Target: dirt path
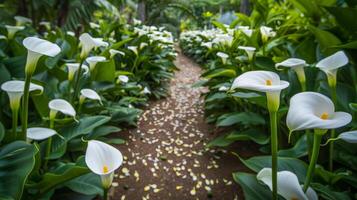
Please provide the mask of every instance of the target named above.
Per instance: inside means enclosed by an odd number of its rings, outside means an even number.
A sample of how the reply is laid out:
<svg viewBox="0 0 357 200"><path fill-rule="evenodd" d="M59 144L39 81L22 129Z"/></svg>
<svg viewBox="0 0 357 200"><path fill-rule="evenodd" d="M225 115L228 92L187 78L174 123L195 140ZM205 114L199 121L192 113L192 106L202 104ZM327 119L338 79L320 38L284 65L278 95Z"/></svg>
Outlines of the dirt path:
<svg viewBox="0 0 357 200"><path fill-rule="evenodd" d="M181 70L176 72L171 84L171 94L168 98L151 103L141 117L138 124L138 128L128 131L126 135L127 142L126 146L118 146L124 156L125 161L114 181L112 193L115 200L125 199L130 200L145 200L149 199L160 200L180 200L213 199L224 200L243 199L239 188L232 179L231 172L244 169L238 159L229 152L218 149L204 149L207 142L214 137L214 127L207 125L204 121L203 101L200 95L205 90L201 88L191 88L192 84L199 80L201 68L180 53L175 64Z"/></svg>

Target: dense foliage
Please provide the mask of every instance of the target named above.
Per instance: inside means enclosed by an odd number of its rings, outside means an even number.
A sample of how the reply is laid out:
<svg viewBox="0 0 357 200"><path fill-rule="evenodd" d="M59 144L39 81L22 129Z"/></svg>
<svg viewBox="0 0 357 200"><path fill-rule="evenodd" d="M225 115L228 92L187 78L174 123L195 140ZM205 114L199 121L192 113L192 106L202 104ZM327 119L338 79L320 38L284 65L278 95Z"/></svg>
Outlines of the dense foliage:
<svg viewBox="0 0 357 200"><path fill-rule="evenodd" d="M356 108L354 104L357 100L356 53L357 45L356 30L353 21L357 16L356 4L352 1L314 1L292 0L281 2L259 0L254 2L251 16L238 13L236 20L229 25L225 25L215 21L211 23L217 28L182 32L180 39L180 45L185 53L203 65L205 72L197 86L207 86L210 90L205 95L205 106L207 122L213 123L218 127L224 128L226 133L210 142L209 147L217 146L224 147L241 140L250 140L260 145L261 156L240 159L248 168L257 173L266 167L271 167L270 145L269 122L269 113L267 109L267 101L264 93L247 90L235 89L232 85L235 78L247 72L261 70L277 72L281 78L289 82L290 86L282 91L278 116L279 142L278 163L278 171L287 170L296 174L301 184L305 182L308 164L312 149L312 132L294 131L289 144L288 139L290 131L286 124L286 115L290 105L290 100L294 95L303 91L314 91L331 97L335 103L336 110L347 112L355 116ZM322 199L354 199L356 195L356 149L354 145L342 140L332 141L327 139L336 137L342 132L356 129L356 118L352 123L336 130L337 135L332 130L330 134L325 134L322 141L330 144L321 146L320 157L311 186ZM257 179L252 173L233 173L235 179L243 189L246 199L268 199L270 191L268 187L258 183ZM317 62L341 50L348 55L349 61L347 65L338 69L336 95L333 87L332 78L319 69ZM302 64L306 78L293 68L284 68L283 61L289 58L298 58L304 60L308 65ZM333 151L330 150L333 143Z"/></svg>
<svg viewBox="0 0 357 200"><path fill-rule="evenodd" d="M16 24L0 24L0 82L2 86L0 124L0 199L50 199L55 194L64 198L77 199L83 197L90 200L103 193L100 177L89 170L84 160L84 154L88 141L98 140L111 144L122 144L126 141L116 137L107 137L111 133L116 133L126 127L135 125L138 116L150 97L160 98L167 95L166 85L176 69L173 63L176 55L174 48L172 35L163 28L142 25L139 20L133 25L114 23L109 20L101 20L98 24L91 22L89 26L84 28L86 33L67 31L44 21L40 30L32 26L33 21L27 18L16 16ZM24 90L24 79L31 82L29 89L31 91L28 112L24 107L26 92L23 97L21 107L19 102ZM23 132L17 124L18 118L22 119L20 126L24 127L24 119L28 118L28 129ZM43 54L34 67L29 63L38 52ZM110 149L104 143L93 142L90 144ZM105 164L103 168L104 174L109 170Z"/></svg>

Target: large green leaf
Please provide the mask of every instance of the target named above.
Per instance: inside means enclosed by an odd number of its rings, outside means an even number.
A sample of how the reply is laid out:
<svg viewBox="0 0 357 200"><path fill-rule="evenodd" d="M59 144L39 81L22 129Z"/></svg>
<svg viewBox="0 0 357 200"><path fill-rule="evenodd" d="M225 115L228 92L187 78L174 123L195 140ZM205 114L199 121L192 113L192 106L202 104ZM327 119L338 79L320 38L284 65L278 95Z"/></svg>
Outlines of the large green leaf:
<svg viewBox="0 0 357 200"><path fill-rule="evenodd" d="M236 77L236 73L235 70L229 69L217 69L205 75L205 78L209 78L222 77Z"/></svg>
<svg viewBox="0 0 357 200"><path fill-rule="evenodd" d="M307 143L306 134L304 134L297 142L292 148L288 149L280 150L278 153L279 156L284 157L292 157L297 158L302 157L307 155Z"/></svg>
<svg viewBox="0 0 357 200"><path fill-rule="evenodd" d="M259 183L255 175L247 173L239 172L235 173L233 173L233 179L242 187L244 195L244 199L247 200L267 200L271 199L271 192L268 187L263 185Z"/></svg>
<svg viewBox="0 0 357 200"><path fill-rule="evenodd" d="M307 164L302 161L298 159L285 157L278 157L278 171L283 171L285 170L290 171L296 174L299 180L299 181L303 183L305 179L307 168ZM271 167L271 156L256 156L245 160L241 158L240 159L243 163L245 166L254 171L257 173L262 169L267 167Z"/></svg>
<svg viewBox="0 0 357 200"><path fill-rule="evenodd" d="M251 140L261 145L269 143L270 139L269 135L264 132L264 131L257 129L252 128L244 131L234 131L227 135L226 139L236 141L247 140Z"/></svg>
<svg viewBox="0 0 357 200"><path fill-rule="evenodd" d="M112 60L105 62L101 62L97 63L97 64L94 71L95 71L95 76L94 80L99 81L106 81L113 82L115 78L115 63L114 59L110 59Z"/></svg>
<svg viewBox="0 0 357 200"><path fill-rule="evenodd" d="M102 196L103 192L103 190L100 177L99 175L92 173L88 173L88 174L78 177L66 183L65 186L76 192L87 195L98 195Z"/></svg>
<svg viewBox="0 0 357 200"><path fill-rule="evenodd" d="M1 148L0 153L0 195L9 198L16 199L21 199L23 189L28 177L32 170L35 164L35 154L39 151L32 145L26 143L22 141L16 141Z"/></svg>
<svg viewBox="0 0 357 200"><path fill-rule="evenodd" d="M229 126L240 123L244 125L261 125L265 124L265 122L264 118L260 115L255 113L249 112L243 112L239 113L228 113L223 115L218 118L216 126Z"/></svg>
<svg viewBox="0 0 357 200"><path fill-rule="evenodd" d="M60 133L62 135L64 139L63 139L59 137L55 137L52 144L51 156L49 157L52 159L56 159L60 157L65 153L66 147L67 142L76 137L90 133L94 129L108 122L111 118L107 116L99 115L95 116L91 116L80 119L78 123L75 122L66 127L65 127L59 131L59 135Z"/></svg>
<svg viewBox="0 0 357 200"><path fill-rule="evenodd" d="M34 183L28 185L29 188L34 189L37 191L37 196L39 197L45 194L51 190L58 186L60 186L68 181L83 175L89 173L90 171L87 167L77 163L61 163L56 169L43 175L43 177L41 181Z"/></svg>
<svg viewBox="0 0 357 200"><path fill-rule="evenodd" d="M339 7L333 6L335 7L326 7L327 11L331 13L336 19L339 24L342 27L347 31L348 31L351 33L356 33L357 29L357 22L356 24L354 20L357 18L357 10L356 8L346 7Z"/></svg>
<svg viewBox="0 0 357 200"><path fill-rule="evenodd" d="M340 39L330 32L321 29L310 25L309 28L309 29L315 36L320 46L322 53L326 56L328 56L336 51L338 51L337 50L333 48L335 46L341 44L341 43Z"/></svg>

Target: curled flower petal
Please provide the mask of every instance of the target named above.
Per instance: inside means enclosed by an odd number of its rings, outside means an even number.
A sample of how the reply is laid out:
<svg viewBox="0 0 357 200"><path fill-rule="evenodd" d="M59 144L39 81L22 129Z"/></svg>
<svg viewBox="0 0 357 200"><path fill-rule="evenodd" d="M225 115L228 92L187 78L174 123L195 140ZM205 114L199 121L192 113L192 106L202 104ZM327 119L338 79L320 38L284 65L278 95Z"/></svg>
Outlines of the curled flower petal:
<svg viewBox="0 0 357 200"><path fill-rule="evenodd" d="M58 111L66 115L68 115L74 117L76 116L76 112L70 103L65 100L61 99L53 99L55 100L51 100L48 105L51 110L58 112Z"/></svg>
<svg viewBox="0 0 357 200"><path fill-rule="evenodd" d="M60 53L61 50L59 46L58 45L42 39L34 37L28 37L23 40L23 44L28 50L39 54L48 56L53 57Z"/></svg>
<svg viewBox="0 0 357 200"><path fill-rule="evenodd" d="M96 91L95 91L91 89L82 89L80 92L83 97L88 98L93 100L97 100L102 104L101 98Z"/></svg>
<svg viewBox="0 0 357 200"><path fill-rule="evenodd" d="M357 130L353 130L355 131L350 131L342 133L338 136L338 138L343 140L349 143L357 143Z"/></svg>
<svg viewBox="0 0 357 200"><path fill-rule="evenodd" d="M27 138L33 140L43 140L53 136L54 135L58 133L55 130L47 128L37 127L31 127L33 128L28 128L26 134L27 132Z"/></svg>
<svg viewBox="0 0 357 200"><path fill-rule="evenodd" d="M339 51L334 54L319 61L316 65L316 67L320 69L326 73L327 74L328 74L339 68L344 66L349 62L348 58L344 52L343 51Z"/></svg>

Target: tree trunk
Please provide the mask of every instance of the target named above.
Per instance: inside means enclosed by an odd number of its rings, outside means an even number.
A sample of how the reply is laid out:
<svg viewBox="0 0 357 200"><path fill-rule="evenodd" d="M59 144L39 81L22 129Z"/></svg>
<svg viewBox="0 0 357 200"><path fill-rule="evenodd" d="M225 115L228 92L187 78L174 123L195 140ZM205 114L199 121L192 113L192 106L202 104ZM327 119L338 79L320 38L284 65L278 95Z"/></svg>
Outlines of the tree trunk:
<svg viewBox="0 0 357 200"><path fill-rule="evenodd" d="M137 11L139 20L140 20L144 23L146 20L146 7L145 0L141 0L138 2Z"/></svg>
<svg viewBox="0 0 357 200"><path fill-rule="evenodd" d="M249 0L241 0L240 9L240 13L241 13L245 14L249 16L250 14L250 9Z"/></svg>

